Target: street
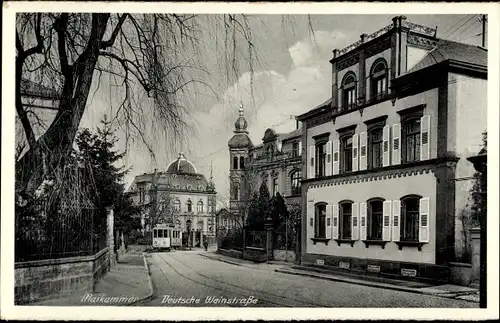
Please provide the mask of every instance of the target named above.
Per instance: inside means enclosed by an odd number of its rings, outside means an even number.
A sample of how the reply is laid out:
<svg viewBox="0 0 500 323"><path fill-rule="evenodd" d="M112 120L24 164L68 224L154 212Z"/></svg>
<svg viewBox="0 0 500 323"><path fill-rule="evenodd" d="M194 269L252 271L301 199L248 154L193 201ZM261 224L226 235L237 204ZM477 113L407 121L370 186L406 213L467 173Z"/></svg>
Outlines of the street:
<svg viewBox="0 0 500 323"><path fill-rule="evenodd" d="M257 264L238 266L206 258L198 254L199 251L173 251L175 252L153 253L148 259L155 292L153 299L140 306L181 306L218 307L222 306L247 307L382 307L425 307L452 308L477 308L479 304L465 301L384 289L285 274L273 271L280 265L262 264Z"/></svg>

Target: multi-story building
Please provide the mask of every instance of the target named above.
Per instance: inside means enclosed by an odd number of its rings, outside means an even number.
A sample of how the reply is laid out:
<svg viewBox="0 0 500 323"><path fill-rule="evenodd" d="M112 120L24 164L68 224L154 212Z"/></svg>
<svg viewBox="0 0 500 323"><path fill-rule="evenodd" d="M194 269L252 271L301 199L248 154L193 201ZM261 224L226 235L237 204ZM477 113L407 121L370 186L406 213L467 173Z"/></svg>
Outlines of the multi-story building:
<svg viewBox="0 0 500 323"><path fill-rule="evenodd" d="M185 245L189 236L193 238L189 245L202 245L205 238L212 240L215 236L215 210L216 192L212 177L208 182L203 174L198 173L195 167L181 152L178 158L170 163L165 172L146 173L136 176L128 191L135 204L144 206L145 211L141 220L145 231L151 230L151 226L160 223L173 224L182 230ZM192 233L187 234L188 230Z"/></svg>
<svg viewBox="0 0 500 323"><path fill-rule="evenodd" d="M297 121L297 129L288 133L276 133L271 127L265 131L261 144L254 146L248 135L247 128L247 122L243 114L243 107L240 107L240 114L235 124L235 133L228 143L230 154L230 213L239 214L243 220L246 213L249 199L254 192L258 193L260 185L265 181L272 197L279 192L288 204L300 204L301 197L302 157L302 150L301 137L302 131Z"/></svg>
<svg viewBox="0 0 500 323"><path fill-rule="evenodd" d="M436 30L409 22L402 16L394 18L392 24L370 35L362 34L360 40L342 50L334 50L332 65L332 94L330 99L316 108L298 117L303 123L302 140L306 148L303 155L301 260L303 264L397 276L413 276L447 281L450 269L449 264L461 253L463 229L459 220L460 214L466 207L472 181L461 181L471 177L475 169L465 158L480 151L481 135L486 129L487 101L487 51L483 48L436 38Z"/></svg>

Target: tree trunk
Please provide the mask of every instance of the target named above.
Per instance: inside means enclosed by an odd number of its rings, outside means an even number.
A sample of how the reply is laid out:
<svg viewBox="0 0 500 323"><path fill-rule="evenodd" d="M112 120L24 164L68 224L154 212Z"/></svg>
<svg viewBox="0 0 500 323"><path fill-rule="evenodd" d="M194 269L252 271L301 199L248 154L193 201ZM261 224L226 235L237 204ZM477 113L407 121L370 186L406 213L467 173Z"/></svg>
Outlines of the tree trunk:
<svg viewBox="0 0 500 323"><path fill-rule="evenodd" d="M85 50L74 64L66 71L62 97L60 103L58 112L49 128L37 141L35 146L30 148L16 163L16 190L22 194L33 195L35 191L40 185L47 174L44 171L44 164L48 166L47 170L49 174L59 167L64 167L64 158L70 151L85 109L102 40L110 14L93 14L91 36Z"/></svg>

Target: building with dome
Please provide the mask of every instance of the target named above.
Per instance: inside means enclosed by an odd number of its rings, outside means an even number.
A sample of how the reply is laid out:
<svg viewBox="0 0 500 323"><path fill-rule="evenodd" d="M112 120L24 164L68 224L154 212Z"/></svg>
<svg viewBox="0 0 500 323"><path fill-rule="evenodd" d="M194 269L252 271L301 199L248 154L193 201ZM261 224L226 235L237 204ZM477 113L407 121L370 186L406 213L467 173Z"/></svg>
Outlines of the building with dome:
<svg viewBox="0 0 500 323"><path fill-rule="evenodd" d="M189 246L201 246L206 238L210 243L215 237L215 205L216 193L212 175L208 181L203 174L198 173L195 165L186 158L182 152L178 157L168 165L166 171L156 171L136 176L128 191L135 204L143 206L144 210L141 221L144 231L150 231L155 224L161 223L172 224L183 231L183 245L187 245L189 236Z"/></svg>
<svg viewBox="0 0 500 323"><path fill-rule="evenodd" d="M260 144L254 145L249 137L247 129L248 124L244 116L243 105L239 110L239 116L235 123L234 135L228 142L230 154L230 213L244 220L247 213L248 202L254 191L258 193L261 182L266 182L271 196L277 195L278 191L288 205L293 204L301 205L301 178L302 160L301 156L302 146L301 142L302 130L298 122L295 131L287 133L279 133L270 128L266 130Z"/></svg>

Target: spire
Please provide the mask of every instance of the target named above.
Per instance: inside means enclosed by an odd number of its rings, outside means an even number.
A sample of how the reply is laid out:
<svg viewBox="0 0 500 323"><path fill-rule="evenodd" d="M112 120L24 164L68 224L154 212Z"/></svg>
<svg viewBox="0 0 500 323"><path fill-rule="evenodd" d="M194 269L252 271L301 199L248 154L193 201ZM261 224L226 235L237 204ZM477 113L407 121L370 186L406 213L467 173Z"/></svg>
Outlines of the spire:
<svg viewBox="0 0 500 323"><path fill-rule="evenodd" d="M210 174L210 182L214 181L213 180L213 170L212 161L211 159Z"/></svg>
<svg viewBox="0 0 500 323"><path fill-rule="evenodd" d="M242 117L243 117L243 110L244 112L243 104L244 103L240 102L239 112L239 116Z"/></svg>

